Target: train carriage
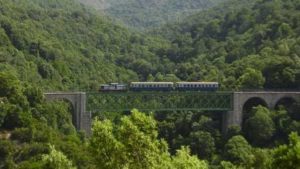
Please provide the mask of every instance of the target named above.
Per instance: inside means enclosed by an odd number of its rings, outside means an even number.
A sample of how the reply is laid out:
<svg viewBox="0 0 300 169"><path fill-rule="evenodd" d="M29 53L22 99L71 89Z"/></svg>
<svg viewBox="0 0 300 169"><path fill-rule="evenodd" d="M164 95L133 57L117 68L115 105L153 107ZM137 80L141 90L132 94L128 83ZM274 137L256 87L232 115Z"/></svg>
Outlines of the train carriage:
<svg viewBox="0 0 300 169"><path fill-rule="evenodd" d="M103 91L105 92L106 91L126 91L127 89L127 85L123 84L115 83L112 83L108 84L104 84L100 85L100 89L98 90Z"/></svg>
<svg viewBox="0 0 300 169"><path fill-rule="evenodd" d="M219 86L218 82L176 82L175 85L175 89L181 91L216 91L219 87Z"/></svg>
<svg viewBox="0 0 300 169"><path fill-rule="evenodd" d="M133 91L169 91L173 90L174 86L174 83L172 82L131 82L130 86L130 90Z"/></svg>

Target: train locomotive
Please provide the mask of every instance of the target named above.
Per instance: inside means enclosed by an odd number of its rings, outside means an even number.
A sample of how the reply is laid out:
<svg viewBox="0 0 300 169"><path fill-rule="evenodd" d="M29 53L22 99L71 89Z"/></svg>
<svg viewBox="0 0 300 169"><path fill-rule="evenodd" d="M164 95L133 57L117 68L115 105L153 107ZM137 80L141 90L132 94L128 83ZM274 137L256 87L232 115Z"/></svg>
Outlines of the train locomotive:
<svg viewBox="0 0 300 169"><path fill-rule="evenodd" d="M219 86L219 82L168 82L131 82L129 85L116 83L104 84L101 85L99 90L100 92L119 91L214 91L218 90Z"/></svg>

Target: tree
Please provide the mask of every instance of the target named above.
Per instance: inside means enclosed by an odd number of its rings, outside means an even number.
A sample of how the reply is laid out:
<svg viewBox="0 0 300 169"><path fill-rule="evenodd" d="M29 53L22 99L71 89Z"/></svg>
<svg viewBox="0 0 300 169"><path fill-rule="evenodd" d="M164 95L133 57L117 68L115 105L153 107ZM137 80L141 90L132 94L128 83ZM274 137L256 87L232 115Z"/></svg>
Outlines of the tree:
<svg viewBox="0 0 300 169"><path fill-rule="evenodd" d="M202 131L198 131L196 132L192 132L189 137L190 141L191 148L193 153L197 154L199 157L207 159L210 159L214 153L215 149L215 141L211 134L208 132Z"/></svg>
<svg viewBox="0 0 300 169"><path fill-rule="evenodd" d="M90 147L92 152L95 156L96 162L98 166L103 166L103 168L131 168L135 169L142 168L156 168L159 166L163 166L171 160L167 151L167 146L165 142L157 139L158 133L156 130L156 123L154 119L145 115L141 113L136 110L133 110L131 115L127 117L122 117L120 125L113 125L110 121L106 120L102 122L97 119L93 124L93 134L90 143Z"/></svg>
<svg viewBox="0 0 300 169"><path fill-rule="evenodd" d="M22 94L22 90L20 82L16 76L16 75L13 74L8 72L0 72L0 97L2 98L6 97L9 101L15 103L19 103L20 101L24 101L25 98L23 98L23 100L20 98Z"/></svg>
<svg viewBox="0 0 300 169"><path fill-rule="evenodd" d="M113 124L108 120L100 121L96 119L93 124L92 133L93 131L89 146L91 151L94 156L96 166L100 166L105 169L126 168L134 169L147 168L159 169L163 168L170 169L175 168L182 169L194 167L195 168L207 168L207 163L194 156L190 156L190 150L186 148L177 151L177 155L173 157L168 153L168 147L167 143L161 140L158 140L158 133L156 129L156 122L151 116L147 116L135 110L133 110L130 116L121 117L120 124Z"/></svg>
<svg viewBox="0 0 300 169"><path fill-rule="evenodd" d="M108 120L101 122L96 119L93 123L92 132L93 134L90 140L90 146L92 154L94 154L95 161L98 166L102 166L104 168L120 168L121 166L121 159L122 152L121 152L123 148L121 143L115 138L113 131L113 124Z"/></svg>
<svg viewBox="0 0 300 169"><path fill-rule="evenodd" d="M177 169L208 169L208 166L206 162L204 161L199 160L196 156L191 156L190 153L190 149L186 147L181 147L181 148L179 151L178 149L176 155L172 160L172 168Z"/></svg>
<svg viewBox="0 0 300 169"><path fill-rule="evenodd" d="M251 146L249 145L247 141L243 136L240 135L232 137L226 144L225 147L224 158L238 165L243 165L247 166L252 164L254 157L251 152L252 150Z"/></svg>
<svg viewBox="0 0 300 169"><path fill-rule="evenodd" d="M245 121L245 133L247 140L248 138L250 142L256 145L263 145L267 142L265 141L269 141L273 135L275 131L275 125L271 117L270 118L271 114L270 112L267 108L260 106L253 108L254 114L254 115Z"/></svg>
<svg viewBox="0 0 300 169"><path fill-rule="evenodd" d="M275 148L273 157L273 161L271 163L271 168L276 169L288 168L293 169L299 169L300 163L300 138L298 134L294 132L292 132L289 136L289 144L287 145L282 145L277 148Z"/></svg>
<svg viewBox="0 0 300 169"><path fill-rule="evenodd" d="M52 145L50 145L50 154L44 155L43 154L42 160L44 163L44 164L43 168L48 169L76 169L76 167L74 167L71 161L67 159L67 157L61 152L56 150L54 146Z"/></svg>
<svg viewBox="0 0 300 169"><path fill-rule="evenodd" d="M244 74L238 78L237 83L240 89L241 88L248 89L252 89L263 88L264 82L265 84L265 79L262 74L261 71L250 68L247 68Z"/></svg>

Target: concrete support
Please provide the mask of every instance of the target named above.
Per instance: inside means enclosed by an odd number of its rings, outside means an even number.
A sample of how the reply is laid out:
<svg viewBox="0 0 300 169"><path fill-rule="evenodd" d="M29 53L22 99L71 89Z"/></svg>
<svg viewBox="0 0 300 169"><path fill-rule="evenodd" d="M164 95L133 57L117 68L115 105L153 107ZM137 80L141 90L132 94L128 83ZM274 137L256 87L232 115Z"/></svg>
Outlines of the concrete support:
<svg viewBox="0 0 300 169"><path fill-rule="evenodd" d="M243 103L241 106L241 95L234 93L233 96L233 106L232 104L233 110L231 111L229 111L223 114L223 124L222 132L225 133L226 133L229 127L232 126L242 126L242 118Z"/></svg>
<svg viewBox="0 0 300 169"><path fill-rule="evenodd" d="M235 125L242 127L243 114L243 110L245 103L249 100L253 98L258 98L264 101L269 109L275 109L276 106L278 102L282 99L286 98L290 98L300 103L300 92L234 92L233 97L233 110L225 113L226 114L223 114L223 126L222 130L224 134L225 133L227 132L228 127Z"/></svg>
<svg viewBox="0 0 300 169"><path fill-rule="evenodd" d="M59 92L55 93L44 93L46 100L52 101L50 100L67 100L72 104L74 112L72 112L72 116L75 116L74 120L74 124L73 124L77 130L81 130L86 132L87 135L89 135L91 131L91 114L90 112L86 112L86 93L82 92L66 93L62 92Z"/></svg>

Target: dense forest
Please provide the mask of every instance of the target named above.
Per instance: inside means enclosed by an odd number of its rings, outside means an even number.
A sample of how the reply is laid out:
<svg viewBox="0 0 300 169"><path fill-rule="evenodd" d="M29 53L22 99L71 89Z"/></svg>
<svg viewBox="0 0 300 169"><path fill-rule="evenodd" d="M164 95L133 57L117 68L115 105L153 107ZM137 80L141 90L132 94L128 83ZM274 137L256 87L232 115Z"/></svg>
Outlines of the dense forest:
<svg viewBox="0 0 300 169"><path fill-rule="evenodd" d="M217 80L225 86L232 89L244 88L248 89L255 88L263 88L272 89L276 88L287 89L295 89L300 87L300 65L299 58L300 48L299 34L300 36L299 21L300 16L299 9L299 1L295 0L283 1L278 0L274 1L246 1L242 2L233 0L233 1L217 7L211 10L200 13L187 19L184 23L173 25L167 25L163 28L152 33L156 34L160 34L169 39L172 44L172 48L168 54L168 58L177 64L177 72L174 72L178 78L182 79L195 80L199 79L206 80ZM240 8L232 8L236 6Z"/></svg>
<svg viewBox="0 0 300 169"><path fill-rule="evenodd" d="M143 113L133 109L131 113L106 113L94 118L91 137L87 137L83 131L76 131L72 123L72 109L67 102L46 102L42 92L49 91L96 91L100 83L140 81L218 81L221 85L221 90L244 90L248 89L281 90L300 90L300 0L231 0L187 17L181 23L173 22L163 25L159 28L152 28L143 33L136 32L116 23L109 18L75 1L65 0L0 0L0 168L10 169L19 168L29 169L46 168L54 169L85 168L137 168L173 168L183 169L198 168L228 169L259 168L267 169L296 168L300 165L300 135L300 105L295 102L282 103L274 111L257 104L244 112L243 127L231 126L226 134L221 133L222 112L165 112ZM193 3L180 4L167 1L145 1L145 5L163 6L169 4L168 9L190 9L197 6L184 6Z"/></svg>
<svg viewBox="0 0 300 169"><path fill-rule="evenodd" d="M186 1L178 0L121 0L78 0L83 3L95 8L102 12L106 15L116 19L118 21L123 23L132 29L139 30L145 30L156 27L167 22L177 22L192 14L211 7L217 4L227 0L184 0Z"/></svg>

